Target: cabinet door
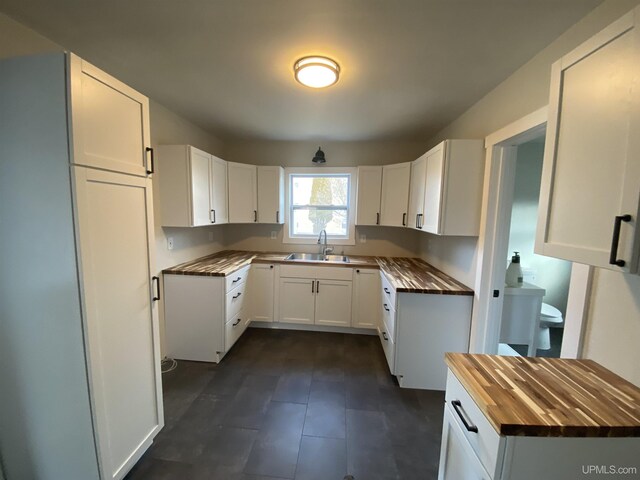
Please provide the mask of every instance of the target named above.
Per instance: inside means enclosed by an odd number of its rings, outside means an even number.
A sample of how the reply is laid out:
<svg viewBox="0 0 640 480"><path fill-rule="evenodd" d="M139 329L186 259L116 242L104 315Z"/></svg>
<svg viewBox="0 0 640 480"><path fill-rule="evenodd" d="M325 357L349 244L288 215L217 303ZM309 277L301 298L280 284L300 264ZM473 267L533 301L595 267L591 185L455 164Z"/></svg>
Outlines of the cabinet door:
<svg viewBox="0 0 640 480"><path fill-rule="evenodd" d="M426 174L427 159L426 154L418 159L411 163L408 214L408 226L411 228L422 229L423 218L424 214Z"/></svg>
<svg viewBox="0 0 640 480"><path fill-rule="evenodd" d="M394 165L388 165L383 167L381 206L380 224L388 226L407 226L407 210L408 204L411 164L408 162Z"/></svg>
<svg viewBox="0 0 640 480"><path fill-rule="evenodd" d="M279 224L284 223L284 168L275 166L264 167L260 165L257 169L258 219L259 223Z"/></svg>
<svg viewBox="0 0 640 480"><path fill-rule="evenodd" d="M73 127L74 163L104 169L141 176L145 176L151 172L150 158L146 149L150 144L148 99L140 93L76 56L71 53L70 60L71 109Z"/></svg>
<svg viewBox="0 0 640 480"><path fill-rule="evenodd" d="M426 169L426 177L423 230L427 232L437 234L441 233L441 211L443 186L445 175L445 143L443 142L437 147L429 151L426 155L427 162Z"/></svg>
<svg viewBox="0 0 640 480"><path fill-rule="evenodd" d="M356 269L354 276L354 292L353 299L354 303L352 321L351 326L361 328L376 329L380 320L380 297L381 289L380 272L376 269Z"/></svg>
<svg viewBox="0 0 640 480"><path fill-rule="evenodd" d="M279 321L289 323L314 324L315 299L315 288L316 280L303 278L285 278L281 277L279 284Z"/></svg>
<svg viewBox="0 0 640 480"><path fill-rule="evenodd" d="M316 280L316 287L315 318L315 324L319 325L350 326L351 322L352 304L352 282L339 280Z"/></svg>
<svg viewBox="0 0 640 480"><path fill-rule="evenodd" d="M439 469L438 480L492 480L490 476L486 471L462 432L453 415L450 408L447 403L445 407Z"/></svg>
<svg viewBox="0 0 640 480"><path fill-rule="evenodd" d="M227 163L228 173L229 223L253 223L257 221L257 171L256 166L252 165L229 162Z"/></svg>
<svg viewBox="0 0 640 480"><path fill-rule="evenodd" d="M358 171L357 200L356 225L380 225L380 220L381 192L382 186L382 166L359 166Z"/></svg>
<svg viewBox="0 0 640 480"><path fill-rule="evenodd" d="M75 189L85 315L85 331L90 369L89 378L95 410L99 456L104 478L122 478L149 445L163 425L163 417L157 308L153 298L157 294L151 280L154 270L151 238L153 230L151 187L151 179L75 166Z"/></svg>
<svg viewBox="0 0 640 480"><path fill-rule="evenodd" d="M227 181L227 162L215 156L211 156L210 173L211 171L210 185L211 221L215 224L223 224L228 223L228 209L227 200L228 196Z"/></svg>
<svg viewBox="0 0 640 480"><path fill-rule="evenodd" d="M210 165L211 159L209 154L193 147L189 147L190 167L191 200L192 226L208 225L212 223L212 214L210 206Z"/></svg>
<svg viewBox="0 0 640 480"><path fill-rule="evenodd" d="M252 321L273 322L274 309L275 281L275 270L274 265L260 264L252 264L249 271L247 294L249 299L250 311L250 317Z"/></svg>
<svg viewBox="0 0 640 480"><path fill-rule="evenodd" d="M640 194L640 50L639 20L640 8L636 8L558 61L552 67L549 112L542 179L536 247L536 253L619 271L637 271L638 255L638 202ZM630 221L615 220L627 214ZM619 240L616 239L616 221L619 227Z"/></svg>

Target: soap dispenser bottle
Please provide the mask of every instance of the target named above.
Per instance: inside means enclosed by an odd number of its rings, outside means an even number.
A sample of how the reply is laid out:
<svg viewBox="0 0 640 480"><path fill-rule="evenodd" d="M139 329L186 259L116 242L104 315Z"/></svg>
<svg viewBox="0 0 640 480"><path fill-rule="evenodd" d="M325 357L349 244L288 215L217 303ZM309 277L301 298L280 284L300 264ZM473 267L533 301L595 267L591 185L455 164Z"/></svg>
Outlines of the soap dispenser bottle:
<svg viewBox="0 0 640 480"><path fill-rule="evenodd" d="M506 272L506 285L509 287L523 287L523 274L522 269L520 263L520 259L519 252L516 251L512 257L511 262Z"/></svg>

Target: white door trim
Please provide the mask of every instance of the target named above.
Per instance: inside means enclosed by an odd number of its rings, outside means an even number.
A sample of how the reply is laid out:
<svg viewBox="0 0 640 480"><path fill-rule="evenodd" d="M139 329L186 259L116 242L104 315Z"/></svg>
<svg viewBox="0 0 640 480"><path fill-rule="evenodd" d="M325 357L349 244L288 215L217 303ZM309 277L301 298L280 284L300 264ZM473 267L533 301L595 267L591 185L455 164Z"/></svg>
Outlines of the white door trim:
<svg viewBox="0 0 640 480"><path fill-rule="evenodd" d="M515 158L517 146L539 136L545 130L548 110L546 106L485 137L486 161L480 232L478 244L478 256L470 347L471 353L497 353L504 288L504 272L506 268L505 245L504 229L509 230L515 173ZM581 352L583 333L583 325L593 269L579 265L573 267L569 295L570 301L568 305L565 321L565 330L568 334L563 337L562 357L578 357ZM498 297L493 297L494 291L498 291Z"/></svg>

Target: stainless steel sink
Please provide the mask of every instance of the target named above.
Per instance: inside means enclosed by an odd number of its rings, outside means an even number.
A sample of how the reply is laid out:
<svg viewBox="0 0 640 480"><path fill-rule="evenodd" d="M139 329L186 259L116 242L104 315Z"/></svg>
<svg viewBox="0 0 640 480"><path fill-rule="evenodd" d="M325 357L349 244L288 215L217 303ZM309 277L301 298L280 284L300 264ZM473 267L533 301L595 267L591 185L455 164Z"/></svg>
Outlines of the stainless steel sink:
<svg viewBox="0 0 640 480"><path fill-rule="evenodd" d="M347 256L339 255L325 255L313 253L292 253L285 258L285 260L299 261L314 262L332 262L349 263L349 259Z"/></svg>

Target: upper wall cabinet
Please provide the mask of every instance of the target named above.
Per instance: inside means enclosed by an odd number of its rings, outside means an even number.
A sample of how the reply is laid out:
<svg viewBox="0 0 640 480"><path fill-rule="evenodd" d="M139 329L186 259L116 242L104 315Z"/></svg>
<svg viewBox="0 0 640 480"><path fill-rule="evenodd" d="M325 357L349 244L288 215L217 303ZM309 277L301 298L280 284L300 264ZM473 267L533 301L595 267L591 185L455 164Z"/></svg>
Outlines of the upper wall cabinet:
<svg viewBox="0 0 640 480"><path fill-rule="evenodd" d="M424 219L425 193L427 164L427 153L411 163L409 198L408 211L408 227L421 230Z"/></svg>
<svg viewBox="0 0 640 480"><path fill-rule="evenodd" d="M359 166L358 168L356 225L380 225L380 220L381 193L382 183L382 166Z"/></svg>
<svg viewBox="0 0 640 480"><path fill-rule="evenodd" d="M228 179L229 223L254 223L258 221L257 190L257 166L240 163L228 162Z"/></svg>
<svg viewBox="0 0 640 480"><path fill-rule="evenodd" d="M424 200L424 217L420 224L423 231L440 235L463 236L477 236L479 232L484 166L484 149L482 140L446 140L427 152L422 158L426 158L426 178Z"/></svg>
<svg viewBox="0 0 640 480"><path fill-rule="evenodd" d="M158 161L161 209L161 222L162 226L179 227L188 227L228 223L227 200L227 162L189 145L166 145L158 148Z"/></svg>
<svg viewBox="0 0 640 480"><path fill-rule="evenodd" d="M640 188L640 7L632 11L556 62L552 69L548 120L535 251L541 254L622 272L638 272L639 240L638 220Z"/></svg>
<svg viewBox="0 0 640 480"><path fill-rule="evenodd" d="M383 166L380 221L380 225L391 226L407 226L407 214L411 166L410 162Z"/></svg>
<svg viewBox="0 0 640 480"><path fill-rule="evenodd" d="M284 168L277 166L257 166L257 220L260 223L275 224L280 224L284 223Z"/></svg>
<svg viewBox="0 0 640 480"><path fill-rule="evenodd" d="M70 71L71 115L74 126L73 145L74 155L72 163L140 176L153 173L153 152L150 147L149 114L148 99L135 90L76 56L70 55Z"/></svg>

